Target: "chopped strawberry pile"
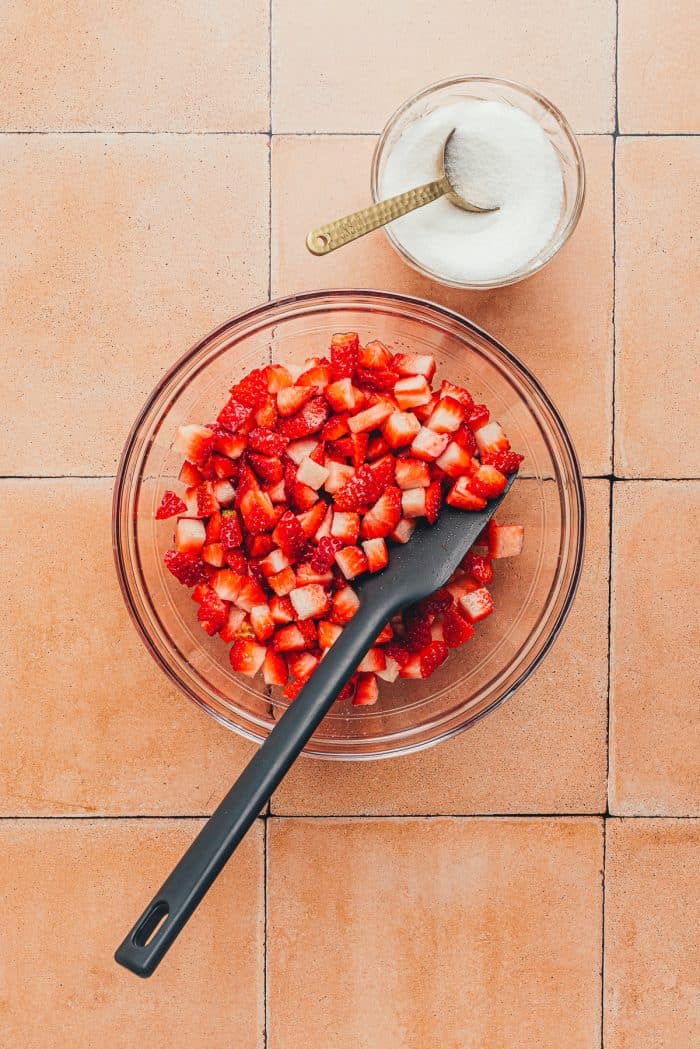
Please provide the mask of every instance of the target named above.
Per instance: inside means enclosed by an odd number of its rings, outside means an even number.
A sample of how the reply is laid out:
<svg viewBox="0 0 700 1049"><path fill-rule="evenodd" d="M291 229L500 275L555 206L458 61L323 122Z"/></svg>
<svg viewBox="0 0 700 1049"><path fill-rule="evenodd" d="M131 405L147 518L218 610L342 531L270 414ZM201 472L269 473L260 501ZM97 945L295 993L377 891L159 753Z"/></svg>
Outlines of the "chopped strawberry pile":
<svg viewBox="0 0 700 1049"><path fill-rule="evenodd" d="M475 404L468 390L445 380L434 388L436 363L430 354L392 353L378 340L361 347L357 333L333 335L329 357L309 358L302 367L278 364L255 370L234 386L215 423L180 426L174 443L185 458L179 477L184 492L165 491L156 519L176 518L173 548L165 552L165 565L177 580L191 589L202 629L230 644L230 663L236 671L252 677L261 672L265 684L282 687L284 696L293 700L360 606L351 580L388 566L391 542L408 543L420 517L434 525L443 502L464 510L480 510L501 493L522 460L484 404ZM378 699L378 679L428 678L495 608L488 587L494 577L492 560L521 553L524 528L492 521L446 587L392 618L337 699L370 706Z"/></svg>

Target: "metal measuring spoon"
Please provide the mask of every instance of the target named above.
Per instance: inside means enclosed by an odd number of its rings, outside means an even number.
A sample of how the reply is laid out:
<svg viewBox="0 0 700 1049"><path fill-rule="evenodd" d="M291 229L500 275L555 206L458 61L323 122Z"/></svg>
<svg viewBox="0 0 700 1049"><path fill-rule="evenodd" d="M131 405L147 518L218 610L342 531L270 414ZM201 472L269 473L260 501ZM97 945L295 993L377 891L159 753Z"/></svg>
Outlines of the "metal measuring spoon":
<svg viewBox="0 0 700 1049"><path fill-rule="evenodd" d="M478 213L496 211L498 207L480 207L466 200L457 193L450 179L451 160L450 147L456 128L449 133L443 148L443 175L438 179L409 190L315 229L306 238L306 247L313 255L324 255L396 219L445 195L453 204L465 210Z"/></svg>

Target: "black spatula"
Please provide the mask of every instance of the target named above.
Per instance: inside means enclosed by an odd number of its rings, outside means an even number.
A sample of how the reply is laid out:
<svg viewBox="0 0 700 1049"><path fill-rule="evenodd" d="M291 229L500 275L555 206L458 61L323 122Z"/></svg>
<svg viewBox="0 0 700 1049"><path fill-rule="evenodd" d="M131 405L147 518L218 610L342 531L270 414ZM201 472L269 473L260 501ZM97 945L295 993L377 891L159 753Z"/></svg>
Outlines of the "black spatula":
<svg viewBox="0 0 700 1049"><path fill-rule="evenodd" d="M331 707L334 700L394 613L445 585L504 498L512 482L512 477L504 493L479 512L464 512L444 505L436 525L419 524L408 544L391 547L389 567L375 575L366 576L353 584L361 600L358 610L296 699L292 702L115 953L116 961L141 977L151 975L267 801Z"/></svg>

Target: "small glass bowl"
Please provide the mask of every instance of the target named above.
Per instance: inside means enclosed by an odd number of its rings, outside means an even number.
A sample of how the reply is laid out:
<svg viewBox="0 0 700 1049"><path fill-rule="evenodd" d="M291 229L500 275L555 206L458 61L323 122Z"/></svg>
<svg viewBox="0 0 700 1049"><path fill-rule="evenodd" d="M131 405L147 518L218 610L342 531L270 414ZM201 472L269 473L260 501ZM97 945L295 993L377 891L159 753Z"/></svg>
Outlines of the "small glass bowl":
<svg viewBox="0 0 700 1049"><path fill-rule="evenodd" d="M422 90L399 107L386 124L374 151L371 173L371 194L375 203L385 198L381 186L385 163L393 147L407 127L426 115L442 107L469 100L500 101L519 108L538 122L547 135L560 161L563 185L563 200L558 224L550 240L544 248L519 269L497 280L459 282L427 267L404 247L391 223L384 227L384 232L399 255L415 270L444 285L462 289L485 290L512 284L531 276L547 264L570 237L579 219L585 196L585 167L579 144L569 124L559 109L537 92L517 83L492 77L476 76L462 76L441 81Z"/></svg>
<svg viewBox="0 0 700 1049"><path fill-rule="evenodd" d="M225 643L201 630L189 590L179 585L163 565L163 555L171 544L174 521L155 521L155 512L166 489L182 490L177 480L182 460L172 445L178 425L214 419L230 387L250 370L270 362L301 363L307 356L324 353L334 332L357 330L362 340L380 339L393 350L434 354L438 375L468 387L477 400L486 402L526 460L499 518L525 525L525 547L520 557L497 562L492 592L497 612L478 625L475 636L458 650L426 681L400 680L393 685L382 684L378 703L368 708L336 703L305 750L316 757L353 760L401 755L455 735L499 705L527 679L552 644L570 608L581 571L584 539L584 496L577 460L563 422L536 379L499 343L453 311L414 298L375 291L336 290L303 294L270 303L225 323L190 349L157 386L137 419L124 449L114 489L113 540L117 570L127 607L149 650L174 684L221 723L256 741L264 739L287 704L280 692L232 671Z"/></svg>

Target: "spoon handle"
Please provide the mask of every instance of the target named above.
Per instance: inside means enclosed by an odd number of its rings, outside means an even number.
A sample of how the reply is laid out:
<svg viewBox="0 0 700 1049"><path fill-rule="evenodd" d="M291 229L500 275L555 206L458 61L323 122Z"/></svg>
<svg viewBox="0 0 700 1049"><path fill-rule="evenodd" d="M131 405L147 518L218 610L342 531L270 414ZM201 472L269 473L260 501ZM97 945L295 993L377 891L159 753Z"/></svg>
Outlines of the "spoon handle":
<svg viewBox="0 0 700 1049"><path fill-rule="evenodd" d="M306 241L307 248L313 255L324 255L366 234L411 211L430 203L451 190L448 180L443 176L442 178L409 190L327 224L319 227L308 234Z"/></svg>

